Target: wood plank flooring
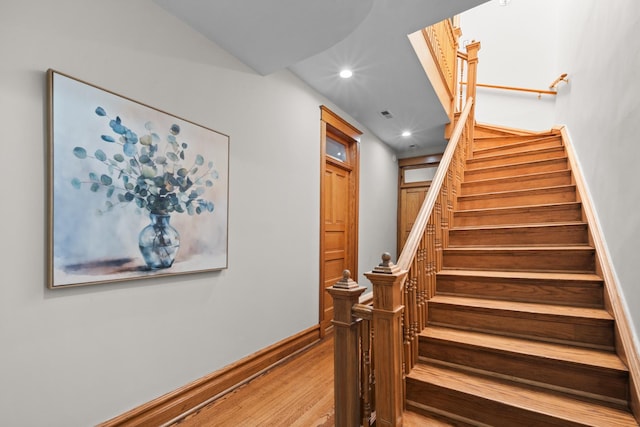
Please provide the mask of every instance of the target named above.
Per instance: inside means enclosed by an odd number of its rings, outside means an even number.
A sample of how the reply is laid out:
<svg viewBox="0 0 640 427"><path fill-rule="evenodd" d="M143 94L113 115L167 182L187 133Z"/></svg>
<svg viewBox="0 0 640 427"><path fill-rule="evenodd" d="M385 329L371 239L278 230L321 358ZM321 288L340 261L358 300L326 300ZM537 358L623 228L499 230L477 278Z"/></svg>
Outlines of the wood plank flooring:
<svg viewBox="0 0 640 427"><path fill-rule="evenodd" d="M319 427L334 427L333 356L333 339L330 334L318 344L215 401L178 421L174 422L170 427L268 427L272 426ZM451 424L411 412L404 412L404 427L431 426L451 426Z"/></svg>
<svg viewBox="0 0 640 427"><path fill-rule="evenodd" d="M334 425L333 363L333 339L328 337L305 352L272 369L266 373L194 413L175 423L175 427L228 426L238 427L271 426L328 427Z"/></svg>

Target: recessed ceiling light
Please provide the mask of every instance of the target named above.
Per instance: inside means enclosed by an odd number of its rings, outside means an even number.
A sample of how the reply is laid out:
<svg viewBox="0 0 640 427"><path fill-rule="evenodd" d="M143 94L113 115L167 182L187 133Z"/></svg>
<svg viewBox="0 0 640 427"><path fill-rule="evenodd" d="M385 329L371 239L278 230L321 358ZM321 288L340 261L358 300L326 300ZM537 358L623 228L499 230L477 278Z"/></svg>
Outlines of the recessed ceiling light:
<svg viewBox="0 0 640 427"><path fill-rule="evenodd" d="M347 79L348 78L352 77L353 73L351 70L347 69L342 69L339 74L341 78Z"/></svg>
<svg viewBox="0 0 640 427"><path fill-rule="evenodd" d="M411 132L409 131L403 131L401 135L404 137L408 137L411 136Z"/></svg>

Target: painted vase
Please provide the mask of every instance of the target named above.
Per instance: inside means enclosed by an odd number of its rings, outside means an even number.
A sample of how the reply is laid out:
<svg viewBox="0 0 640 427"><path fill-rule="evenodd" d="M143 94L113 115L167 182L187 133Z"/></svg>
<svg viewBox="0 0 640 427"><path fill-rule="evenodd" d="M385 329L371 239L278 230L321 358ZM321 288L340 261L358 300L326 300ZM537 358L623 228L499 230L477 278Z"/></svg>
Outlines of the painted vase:
<svg viewBox="0 0 640 427"><path fill-rule="evenodd" d="M172 266L178 251L180 245L179 241L180 237L178 231L170 225L170 215L150 212L150 217L151 223L141 230L139 237L139 247L147 267L152 270L168 268Z"/></svg>

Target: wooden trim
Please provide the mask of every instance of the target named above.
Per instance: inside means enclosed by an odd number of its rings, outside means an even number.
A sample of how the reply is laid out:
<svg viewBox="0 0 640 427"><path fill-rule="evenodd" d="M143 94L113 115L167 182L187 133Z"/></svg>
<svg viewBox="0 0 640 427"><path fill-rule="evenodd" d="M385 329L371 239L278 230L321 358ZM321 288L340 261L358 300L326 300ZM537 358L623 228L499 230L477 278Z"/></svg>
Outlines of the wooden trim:
<svg viewBox="0 0 640 427"><path fill-rule="evenodd" d="M427 155L408 158L398 159L398 167L417 166L421 166L433 164L439 164L442 158L443 153L438 153L436 154L431 154Z"/></svg>
<svg viewBox="0 0 640 427"><path fill-rule="evenodd" d="M398 178L397 197L396 242L396 248L397 254L400 254L403 245L404 227L406 221L406 217L403 213L403 190L411 188L422 188L429 189L433 180L424 181L420 181L412 183L405 183L405 170L427 167L438 167L444 153L438 153L436 154L431 154L402 159L398 159Z"/></svg>
<svg viewBox="0 0 640 427"><path fill-rule="evenodd" d="M324 105L320 105L321 113L321 119L328 124L337 129L353 140L357 140L357 139L362 133L362 132L343 119Z"/></svg>
<svg viewBox="0 0 640 427"><path fill-rule="evenodd" d="M303 351L320 340L319 326L317 325L257 352L204 377L98 425L98 427L147 426L153 425L158 426L183 416L205 405L244 384L269 369L282 363L289 358Z"/></svg>
<svg viewBox="0 0 640 427"><path fill-rule="evenodd" d="M496 125L493 125L485 123L476 123L475 126L477 128L481 128L489 130L505 131L511 133L515 135L528 136L537 134L541 132L539 132L522 129ZM544 133L547 131L543 131L542 133Z"/></svg>
<svg viewBox="0 0 640 427"><path fill-rule="evenodd" d="M563 81L566 83L570 82L569 81L567 78L568 74L567 73L563 73L550 84L549 89L555 89L560 82Z"/></svg>
<svg viewBox="0 0 640 427"><path fill-rule="evenodd" d="M352 277L358 277L358 247L359 237L358 233L359 227L358 221L359 217L359 181L360 147L359 138L362 132L325 106L321 105L321 139L320 148L321 152L320 177L320 240L319 263L320 267L319 276L319 313L321 338L327 330L331 328L331 319L324 319L324 273L323 269L324 259L324 235L325 231L324 214L325 210L324 197L324 178L327 162L350 171L350 194L351 192L349 211L351 227L348 231L350 239L348 243L348 258ZM347 152L347 162L339 162L326 155L326 141L327 135L333 135L346 144Z"/></svg>
<svg viewBox="0 0 640 427"><path fill-rule="evenodd" d="M605 308L615 318L616 352L628 367L630 378L630 405L636 420L640 423L640 364L639 351L635 344L629 319L620 296L621 292L609 258L602 231L596 217L594 209L569 135L566 126L553 129L560 132L567 154L579 198L582 204L584 216L589 228L590 242L596 250L597 273L603 277L605 289Z"/></svg>

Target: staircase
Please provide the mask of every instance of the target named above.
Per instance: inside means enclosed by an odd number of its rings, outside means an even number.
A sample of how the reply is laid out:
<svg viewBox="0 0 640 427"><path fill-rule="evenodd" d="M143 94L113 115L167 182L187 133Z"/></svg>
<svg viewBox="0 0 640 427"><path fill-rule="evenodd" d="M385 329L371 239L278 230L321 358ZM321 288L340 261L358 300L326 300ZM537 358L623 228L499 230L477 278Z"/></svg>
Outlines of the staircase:
<svg viewBox="0 0 640 427"><path fill-rule="evenodd" d="M596 274L595 250L590 245L587 225L582 219L581 207L560 135L555 132L529 134L492 129L477 129L472 160L468 161L449 234L449 245L443 252L443 268L436 277L436 295L428 303L428 326L419 334L419 362L406 378L406 404L408 410L443 420L444 425L473 426L638 426L629 409L629 376L627 368L615 352L614 320L604 308L603 279Z"/></svg>

